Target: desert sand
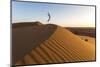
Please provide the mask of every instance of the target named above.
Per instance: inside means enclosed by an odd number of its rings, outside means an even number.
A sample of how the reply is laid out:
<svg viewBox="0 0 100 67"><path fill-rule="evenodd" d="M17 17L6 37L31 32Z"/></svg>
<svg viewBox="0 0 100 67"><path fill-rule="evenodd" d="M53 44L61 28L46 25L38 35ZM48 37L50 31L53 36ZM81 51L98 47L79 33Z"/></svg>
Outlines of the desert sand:
<svg viewBox="0 0 100 67"><path fill-rule="evenodd" d="M87 38L87 36L86 37L84 36L79 36L75 34L70 31L69 30L57 25L51 24L38 24L40 25L36 24L38 25L33 26L35 25L20 27L14 27L12 30L12 58L13 56L12 61L12 63L18 65L35 64L43 64L58 63L71 62L88 61L93 61L97 60L95 58L95 45L92 45L96 43L94 43L94 39L93 38L93 42L91 38L88 38L89 40L89 42L88 42L82 39Z"/></svg>
<svg viewBox="0 0 100 67"><path fill-rule="evenodd" d="M94 37L86 36L82 36L78 35L81 39L89 43L95 45L96 41L95 43L95 38ZM87 38L87 41L86 40Z"/></svg>

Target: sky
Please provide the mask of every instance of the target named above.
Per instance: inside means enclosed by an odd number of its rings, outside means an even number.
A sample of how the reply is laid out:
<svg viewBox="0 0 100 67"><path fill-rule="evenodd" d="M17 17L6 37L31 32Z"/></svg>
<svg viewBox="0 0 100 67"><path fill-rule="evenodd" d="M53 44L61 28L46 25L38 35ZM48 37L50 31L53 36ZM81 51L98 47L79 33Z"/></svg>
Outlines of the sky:
<svg viewBox="0 0 100 67"><path fill-rule="evenodd" d="M66 27L95 27L95 7L91 6L84 6L74 5L62 4L44 3L29 2L25 2L13 1L12 4L12 23L26 22L30 22L39 21L44 24L51 23ZM48 18L48 12L50 13L51 17L51 18L50 22L47 22Z"/></svg>

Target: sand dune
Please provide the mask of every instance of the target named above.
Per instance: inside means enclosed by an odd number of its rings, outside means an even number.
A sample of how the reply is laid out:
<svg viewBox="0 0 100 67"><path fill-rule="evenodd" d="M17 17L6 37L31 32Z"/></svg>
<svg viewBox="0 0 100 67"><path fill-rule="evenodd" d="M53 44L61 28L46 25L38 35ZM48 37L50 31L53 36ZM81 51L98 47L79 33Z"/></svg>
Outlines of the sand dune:
<svg viewBox="0 0 100 67"><path fill-rule="evenodd" d="M64 28L56 25L50 24L46 24L48 25L41 25L33 27L33 26L23 28L17 29L19 28L13 29L13 57L14 55L13 59L13 63L17 65L34 64L39 64L56 63L70 62L81 61L91 61L95 60L95 45L93 45L90 43L88 43L80 38L80 37L74 34L68 30L67 30Z"/></svg>
<svg viewBox="0 0 100 67"><path fill-rule="evenodd" d="M87 42L91 44L95 45L95 38L94 37L86 36L82 36L78 35L81 39L85 41L87 39L86 43Z"/></svg>
<svg viewBox="0 0 100 67"><path fill-rule="evenodd" d="M96 36L96 31L95 33L96 29L95 27L66 27L66 29L67 29L74 33L78 35L81 35L93 37L95 38Z"/></svg>
<svg viewBox="0 0 100 67"><path fill-rule="evenodd" d="M41 44L42 41L43 43L43 41L48 39L54 32L56 30L56 26L54 25L40 25L36 26L38 25L34 26L30 25L32 26L20 27L19 26L12 29L12 45L13 43L12 48L12 53L13 57L12 55L13 61L12 62L14 63L19 59L23 58L24 54L25 55L33 49L31 48L35 48L35 46L37 46Z"/></svg>
<svg viewBox="0 0 100 67"><path fill-rule="evenodd" d="M25 27L33 26L40 25L44 25L38 21L34 22L20 22L12 24L12 27L15 28L19 28L22 27L20 28Z"/></svg>

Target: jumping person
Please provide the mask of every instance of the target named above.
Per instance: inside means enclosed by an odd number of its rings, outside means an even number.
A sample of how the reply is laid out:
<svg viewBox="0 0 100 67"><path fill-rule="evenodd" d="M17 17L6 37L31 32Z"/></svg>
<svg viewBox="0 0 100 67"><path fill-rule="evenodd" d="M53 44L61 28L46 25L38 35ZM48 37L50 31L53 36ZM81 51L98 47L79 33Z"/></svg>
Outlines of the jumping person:
<svg viewBox="0 0 100 67"><path fill-rule="evenodd" d="M48 17L49 17L47 21L49 22L51 18L51 16L49 12L48 13Z"/></svg>

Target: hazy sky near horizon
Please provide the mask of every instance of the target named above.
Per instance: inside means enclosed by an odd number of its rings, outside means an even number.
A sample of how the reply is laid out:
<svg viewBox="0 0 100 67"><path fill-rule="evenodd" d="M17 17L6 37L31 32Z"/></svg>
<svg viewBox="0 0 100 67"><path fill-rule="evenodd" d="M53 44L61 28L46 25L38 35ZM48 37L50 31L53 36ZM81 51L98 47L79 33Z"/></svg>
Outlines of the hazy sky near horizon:
<svg viewBox="0 0 100 67"><path fill-rule="evenodd" d="M62 26L67 27L95 27L95 7L91 6L86 6L72 5L56 4L50 4L42 3L26 2L21 2L13 1L12 4L12 22L15 23L21 22L34 21L32 22L37 21L39 21L43 23L43 24L52 23ZM48 16L48 12L50 12L51 16L51 18L50 22L47 22Z"/></svg>

